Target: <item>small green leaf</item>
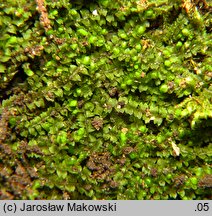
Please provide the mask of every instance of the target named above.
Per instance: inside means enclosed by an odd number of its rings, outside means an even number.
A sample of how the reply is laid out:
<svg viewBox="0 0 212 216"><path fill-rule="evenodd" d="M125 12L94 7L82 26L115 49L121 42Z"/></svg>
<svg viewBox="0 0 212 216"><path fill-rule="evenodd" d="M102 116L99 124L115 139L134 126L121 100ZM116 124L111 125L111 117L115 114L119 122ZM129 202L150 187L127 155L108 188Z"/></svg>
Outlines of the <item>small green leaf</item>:
<svg viewBox="0 0 212 216"><path fill-rule="evenodd" d="M152 179L148 177L146 179L145 177L145 181L144 179L146 185L149 186L152 184Z"/></svg>
<svg viewBox="0 0 212 216"><path fill-rule="evenodd" d="M120 132L120 137L121 143L126 143L127 139L127 138L126 134L122 132L121 134Z"/></svg>
<svg viewBox="0 0 212 216"><path fill-rule="evenodd" d="M58 176L59 177L63 179L65 179L67 176L67 171L57 170L56 171L56 172Z"/></svg>
<svg viewBox="0 0 212 216"><path fill-rule="evenodd" d="M65 188L69 193L70 191L70 193L75 191L76 187L73 185L66 185Z"/></svg>
<svg viewBox="0 0 212 216"><path fill-rule="evenodd" d="M191 177L190 180L193 185L197 185L198 183L198 179L195 177Z"/></svg>
<svg viewBox="0 0 212 216"><path fill-rule="evenodd" d="M54 94L59 97L63 97L63 90L60 88L58 88L58 89L54 91Z"/></svg>
<svg viewBox="0 0 212 216"><path fill-rule="evenodd" d="M169 89L169 88L166 84L162 84L160 87L160 92L162 93L166 93Z"/></svg>
<svg viewBox="0 0 212 216"><path fill-rule="evenodd" d="M90 57L88 56L84 56L82 59L82 63L86 65L89 65L91 61Z"/></svg>
<svg viewBox="0 0 212 216"><path fill-rule="evenodd" d="M12 126L10 127L14 127L16 124L16 118L14 117L10 117L9 120L9 124Z"/></svg>
<svg viewBox="0 0 212 216"><path fill-rule="evenodd" d="M84 29L78 29L77 32L83 36L87 36L89 33Z"/></svg>
<svg viewBox="0 0 212 216"><path fill-rule="evenodd" d="M166 67L170 67L172 64L173 63L169 60L165 60L164 64Z"/></svg>
<svg viewBox="0 0 212 216"><path fill-rule="evenodd" d="M139 129L142 133L146 133L148 129L147 129L145 125L141 125L143 126L139 127Z"/></svg>
<svg viewBox="0 0 212 216"><path fill-rule="evenodd" d="M190 35L190 31L186 28L185 27L182 31L183 35L188 36Z"/></svg>
<svg viewBox="0 0 212 216"><path fill-rule="evenodd" d="M85 129L84 128L80 128L77 133L79 136L83 136L85 133Z"/></svg>
<svg viewBox="0 0 212 216"><path fill-rule="evenodd" d="M145 32L146 28L146 27L141 25L141 26L138 27L137 31L137 35L140 36Z"/></svg>
<svg viewBox="0 0 212 216"><path fill-rule="evenodd" d="M0 64L0 73L5 73L3 72L7 69L6 68L4 65Z"/></svg>
<svg viewBox="0 0 212 216"><path fill-rule="evenodd" d="M67 133L64 131L63 131L58 134L60 135L58 135L56 140L58 144L62 144L63 145L67 143Z"/></svg>
<svg viewBox="0 0 212 216"><path fill-rule="evenodd" d="M68 102L69 107L76 107L78 103L77 100L69 100L69 104Z"/></svg>
<svg viewBox="0 0 212 216"><path fill-rule="evenodd" d="M107 15L106 18L106 19L110 24L113 20L114 22L114 16L112 15Z"/></svg>
<svg viewBox="0 0 212 216"><path fill-rule="evenodd" d="M67 160L67 164L73 166L71 165L75 165L77 163L77 159L76 156L71 156L73 157L69 157L71 158Z"/></svg>
<svg viewBox="0 0 212 216"><path fill-rule="evenodd" d="M93 44L99 39L97 37L92 35L93 36L90 36L89 40L88 38L89 43Z"/></svg>
<svg viewBox="0 0 212 216"><path fill-rule="evenodd" d="M13 44L17 43L17 37L13 36L11 36L8 41L9 44Z"/></svg>

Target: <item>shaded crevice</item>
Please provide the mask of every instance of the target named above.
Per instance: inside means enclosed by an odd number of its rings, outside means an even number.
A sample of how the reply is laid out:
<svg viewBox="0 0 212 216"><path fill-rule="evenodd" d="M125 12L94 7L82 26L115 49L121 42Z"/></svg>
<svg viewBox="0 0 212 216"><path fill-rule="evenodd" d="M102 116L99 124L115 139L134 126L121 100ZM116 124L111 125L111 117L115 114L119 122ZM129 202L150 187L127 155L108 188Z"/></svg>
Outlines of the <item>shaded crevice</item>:
<svg viewBox="0 0 212 216"><path fill-rule="evenodd" d="M27 76L24 72L24 71L21 66L19 66L17 71L18 71L13 77L11 81L8 83L7 84L6 88L0 90L0 103L4 100L8 99L8 98L14 94L13 92L13 88L18 86L22 84L22 86L25 82L27 78Z"/></svg>

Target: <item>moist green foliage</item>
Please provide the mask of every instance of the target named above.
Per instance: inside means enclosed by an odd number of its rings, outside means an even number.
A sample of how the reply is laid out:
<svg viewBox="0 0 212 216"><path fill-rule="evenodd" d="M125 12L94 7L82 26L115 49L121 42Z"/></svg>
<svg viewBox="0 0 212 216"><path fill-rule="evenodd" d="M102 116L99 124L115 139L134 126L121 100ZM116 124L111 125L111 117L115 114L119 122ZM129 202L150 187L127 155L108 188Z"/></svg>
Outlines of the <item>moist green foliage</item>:
<svg viewBox="0 0 212 216"><path fill-rule="evenodd" d="M212 87L211 83L212 73L212 17L210 1L152 0L121 0L71 1L65 0L55 1L49 0L45 3L51 25L45 28L45 13L41 11L34 1L23 0L19 1L5 0L0 5L0 86L1 90L0 149L0 199L11 199L209 199L211 194L212 180L211 164L212 148Z"/></svg>

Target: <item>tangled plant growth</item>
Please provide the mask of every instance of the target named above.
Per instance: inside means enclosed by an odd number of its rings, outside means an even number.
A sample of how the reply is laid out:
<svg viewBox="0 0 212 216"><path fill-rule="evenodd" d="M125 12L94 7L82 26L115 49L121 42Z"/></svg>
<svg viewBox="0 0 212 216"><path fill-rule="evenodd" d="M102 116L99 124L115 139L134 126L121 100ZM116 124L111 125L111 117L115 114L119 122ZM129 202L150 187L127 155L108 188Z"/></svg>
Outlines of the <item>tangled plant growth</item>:
<svg viewBox="0 0 212 216"><path fill-rule="evenodd" d="M211 83L212 73L212 28L212 5L210 1L184 0L104 0L88 1L78 0L43 1L39 0L33 1L22 0L18 1L5 0L0 5L0 89L1 104L0 133L0 199L209 199L211 194L212 180L211 166L212 146L212 87Z"/></svg>

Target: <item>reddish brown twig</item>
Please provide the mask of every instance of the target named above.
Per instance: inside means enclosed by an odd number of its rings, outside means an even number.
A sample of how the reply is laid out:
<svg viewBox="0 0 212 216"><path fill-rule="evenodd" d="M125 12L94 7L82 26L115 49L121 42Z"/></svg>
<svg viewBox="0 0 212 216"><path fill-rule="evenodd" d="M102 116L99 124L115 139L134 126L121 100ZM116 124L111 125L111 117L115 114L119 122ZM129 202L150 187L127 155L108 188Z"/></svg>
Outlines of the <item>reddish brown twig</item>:
<svg viewBox="0 0 212 216"><path fill-rule="evenodd" d="M44 0L35 0L37 5L37 9L40 14L40 21L42 26L44 27L45 31L49 31L47 30L51 29L50 21L48 17L48 13L46 8L45 5Z"/></svg>

